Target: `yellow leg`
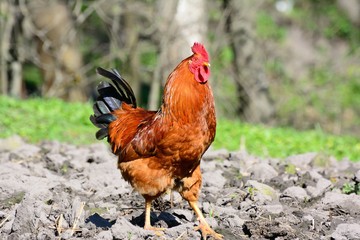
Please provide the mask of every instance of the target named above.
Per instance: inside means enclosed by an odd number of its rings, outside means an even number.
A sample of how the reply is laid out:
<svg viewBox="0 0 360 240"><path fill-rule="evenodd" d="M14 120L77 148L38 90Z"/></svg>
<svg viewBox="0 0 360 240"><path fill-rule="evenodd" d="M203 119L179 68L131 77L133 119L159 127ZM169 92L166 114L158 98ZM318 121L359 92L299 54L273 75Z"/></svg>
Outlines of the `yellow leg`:
<svg viewBox="0 0 360 240"><path fill-rule="evenodd" d="M200 230L202 234L203 239L206 240L208 235L212 236L213 237L218 240L223 239L223 237L222 235L215 232L209 225L206 221L201 211L198 206L196 201L189 201L189 204L194 211L197 216L200 223L199 222L199 226L196 227L195 230Z"/></svg>
<svg viewBox="0 0 360 240"><path fill-rule="evenodd" d="M151 206L152 200L148 199L145 199L145 223L144 228L145 230L162 231L166 229L164 228L159 228L151 226L150 216Z"/></svg>
<svg viewBox="0 0 360 240"><path fill-rule="evenodd" d="M170 207L173 208L174 206L174 193L171 189L170 194Z"/></svg>

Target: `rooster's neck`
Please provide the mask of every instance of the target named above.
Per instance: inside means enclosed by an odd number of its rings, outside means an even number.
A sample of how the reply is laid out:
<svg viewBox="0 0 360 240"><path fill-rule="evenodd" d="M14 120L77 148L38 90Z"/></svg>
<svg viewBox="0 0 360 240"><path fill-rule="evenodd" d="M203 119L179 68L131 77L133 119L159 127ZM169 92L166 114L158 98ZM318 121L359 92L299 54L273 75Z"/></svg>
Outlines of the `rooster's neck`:
<svg viewBox="0 0 360 240"><path fill-rule="evenodd" d="M208 83L202 84L196 81L193 74L190 71L188 65L188 59L184 59L169 76L164 90L163 103L161 109L161 111L165 118L169 118L173 121L178 121L184 124L191 123L200 123L202 120L210 115L214 115L214 101L211 89Z"/></svg>

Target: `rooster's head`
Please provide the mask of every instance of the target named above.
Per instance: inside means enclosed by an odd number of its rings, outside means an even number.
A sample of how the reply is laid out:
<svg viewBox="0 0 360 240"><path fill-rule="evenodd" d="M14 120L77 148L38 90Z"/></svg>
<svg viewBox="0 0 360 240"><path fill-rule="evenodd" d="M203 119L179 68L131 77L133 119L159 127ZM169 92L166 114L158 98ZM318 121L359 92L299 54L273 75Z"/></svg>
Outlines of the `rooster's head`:
<svg viewBox="0 0 360 240"><path fill-rule="evenodd" d="M191 49L194 54L190 57L189 63L189 67L190 71L194 74L196 81L203 84L207 82L210 76L210 66L208 53L203 45L199 43L194 43L194 44Z"/></svg>

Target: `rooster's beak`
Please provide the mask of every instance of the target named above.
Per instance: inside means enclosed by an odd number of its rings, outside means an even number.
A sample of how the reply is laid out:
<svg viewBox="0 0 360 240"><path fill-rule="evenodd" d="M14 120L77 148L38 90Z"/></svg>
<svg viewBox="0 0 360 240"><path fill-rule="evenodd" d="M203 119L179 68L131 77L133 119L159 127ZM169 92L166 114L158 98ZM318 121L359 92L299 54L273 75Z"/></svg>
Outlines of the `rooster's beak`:
<svg viewBox="0 0 360 240"><path fill-rule="evenodd" d="M203 65L209 67L211 66L209 62L204 62Z"/></svg>

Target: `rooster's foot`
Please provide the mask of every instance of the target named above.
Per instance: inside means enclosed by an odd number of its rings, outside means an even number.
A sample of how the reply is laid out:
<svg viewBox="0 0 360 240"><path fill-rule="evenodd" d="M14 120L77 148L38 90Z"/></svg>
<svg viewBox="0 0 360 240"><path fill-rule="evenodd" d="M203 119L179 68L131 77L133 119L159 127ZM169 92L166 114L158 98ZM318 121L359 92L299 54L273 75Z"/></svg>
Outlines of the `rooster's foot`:
<svg viewBox="0 0 360 240"><path fill-rule="evenodd" d="M167 229L165 228L161 228L150 226L144 226L145 231L146 230L149 230L158 232L159 231L163 231Z"/></svg>
<svg viewBox="0 0 360 240"><path fill-rule="evenodd" d="M211 236L215 239L217 240L221 240L223 239L223 235L217 233L207 224L200 223L197 227L194 228L195 232L196 231L200 230L203 238L205 240L207 239L207 236Z"/></svg>

